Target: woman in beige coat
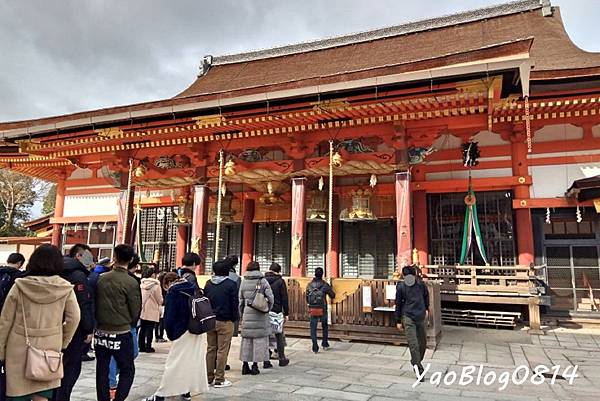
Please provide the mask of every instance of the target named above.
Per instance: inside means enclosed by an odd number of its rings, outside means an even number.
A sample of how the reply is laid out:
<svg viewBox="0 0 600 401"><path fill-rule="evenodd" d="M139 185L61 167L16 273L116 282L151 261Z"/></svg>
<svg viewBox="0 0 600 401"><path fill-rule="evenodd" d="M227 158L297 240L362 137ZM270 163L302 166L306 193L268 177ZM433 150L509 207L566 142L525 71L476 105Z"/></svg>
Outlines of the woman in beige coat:
<svg viewBox="0 0 600 401"><path fill-rule="evenodd" d="M142 300L142 309L140 318L141 322L139 337L139 348L140 352L156 352L152 346L154 329L160 319L160 307L163 303L162 289L160 283L156 278L157 272L153 267L147 267L142 274L141 286Z"/></svg>
<svg viewBox="0 0 600 401"><path fill-rule="evenodd" d="M26 351L26 341L24 327L24 317L27 325L31 345L39 349L59 351L66 348L73 336L80 320L80 313L76 298L70 283L58 276L63 269L63 259L58 248L51 245L42 245L34 251L29 260L26 277L18 279L8 294L0 318L0 360L5 361L6 379L6 394L8 400L22 400L45 401L52 397L53 389L60 387L60 380L44 382L25 379Z"/></svg>

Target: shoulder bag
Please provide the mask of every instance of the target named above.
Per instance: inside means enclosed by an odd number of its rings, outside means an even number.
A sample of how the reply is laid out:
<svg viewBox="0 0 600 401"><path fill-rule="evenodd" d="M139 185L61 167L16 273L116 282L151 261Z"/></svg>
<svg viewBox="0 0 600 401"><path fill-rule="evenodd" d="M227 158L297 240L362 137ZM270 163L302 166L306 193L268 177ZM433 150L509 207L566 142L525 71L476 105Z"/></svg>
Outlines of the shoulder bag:
<svg viewBox="0 0 600 401"><path fill-rule="evenodd" d="M31 345L25 315L24 303L21 294L20 299L23 317L23 322L27 348L26 357L26 362L25 377L33 381L48 382L62 379L64 374L63 371L63 364L62 360L63 356L61 352L52 350L42 350Z"/></svg>
<svg viewBox="0 0 600 401"><path fill-rule="evenodd" d="M250 298L247 301L247 305L252 308L260 312L265 313L269 312L270 308L265 294L260 291L261 287L261 280L258 280L256 287Z"/></svg>

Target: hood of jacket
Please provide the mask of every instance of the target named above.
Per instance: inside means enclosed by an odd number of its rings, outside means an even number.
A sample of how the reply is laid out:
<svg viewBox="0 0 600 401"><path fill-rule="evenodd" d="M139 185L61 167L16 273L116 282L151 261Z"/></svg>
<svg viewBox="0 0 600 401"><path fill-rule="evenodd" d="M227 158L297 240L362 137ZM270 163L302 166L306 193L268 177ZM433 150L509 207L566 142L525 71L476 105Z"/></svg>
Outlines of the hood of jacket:
<svg viewBox="0 0 600 401"><path fill-rule="evenodd" d="M189 281L185 279L182 278L178 280L169 288L169 291L173 291L184 292L192 296L195 292L197 287L192 283Z"/></svg>
<svg viewBox="0 0 600 401"><path fill-rule="evenodd" d="M144 290L150 290L156 286L160 286L160 282L157 279L153 278L143 278L145 279L141 279L141 289Z"/></svg>
<svg viewBox="0 0 600 401"><path fill-rule="evenodd" d="M213 284L218 285L220 284L229 278L229 276L213 276L210 280Z"/></svg>
<svg viewBox="0 0 600 401"><path fill-rule="evenodd" d="M268 284L270 284L282 278L282 275L272 271L269 271L264 274L265 279L270 283Z"/></svg>
<svg viewBox="0 0 600 401"><path fill-rule="evenodd" d="M73 287L69 282L59 276L55 275L53 276L30 276L21 278L16 280L15 284L22 294L30 300L31 302L39 304L48 304L53 303L60 299L65 298L72 291Z"/></svg>
<svg viewBox="0 0 600 401"><path fill-rule="evenodd" d="M256 280L264 277L263 273L259 271L247 271L244 275L244 279L251 280Z"/></svg>
<svg viewBox="0 0 600 401"><path fill-rule="evenodd" d="M68 256L63 257L64 266L63 275L66 275L74 271L79 270L83 272L87 277L90 273L90 271L77 260Z"/></svg>
<svg viewBox="0 0 600 401"><path fill-rule="evenodd" d="M109 271L110 270L107 266L103 265L96 265L96 266L93 271L95 273L101 274Z"/></svg>

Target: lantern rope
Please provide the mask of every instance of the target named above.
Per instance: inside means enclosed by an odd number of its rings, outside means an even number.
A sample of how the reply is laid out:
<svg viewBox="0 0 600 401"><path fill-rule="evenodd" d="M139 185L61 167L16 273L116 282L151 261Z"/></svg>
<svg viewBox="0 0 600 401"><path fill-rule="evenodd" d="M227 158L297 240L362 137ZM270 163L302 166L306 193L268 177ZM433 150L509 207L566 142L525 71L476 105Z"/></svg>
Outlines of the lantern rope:
<svg viewBox="0 0 600 401"><path fill-rule="evenodd" d="M222 148L219 152L219 174L217 196L217 206L216 223L215 244L214 261L218 261L219 257L220 234L221 224L221 219L222 197L223 173L224 158L223 151Z"/></svg>

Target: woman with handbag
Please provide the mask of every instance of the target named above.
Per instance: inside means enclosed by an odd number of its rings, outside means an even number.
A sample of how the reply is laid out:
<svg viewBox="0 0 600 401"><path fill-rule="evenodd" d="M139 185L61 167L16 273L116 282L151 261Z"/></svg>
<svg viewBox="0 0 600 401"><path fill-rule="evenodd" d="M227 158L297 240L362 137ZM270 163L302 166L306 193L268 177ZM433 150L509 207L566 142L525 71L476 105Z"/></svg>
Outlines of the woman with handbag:
<svg viewBox="0 0 600 401"><path fill-rule="evenodd" d="M273 293L269 284L260 271L260 266L258 262L253 261L248 264L244 278L240 287L239 298L241 325L241 334L242 340L240 354L240 358L243 363L242 370L242 375L250 374L255 375L259 374L258 362L269 361L269 336L271 333L271 324L269 316L269 312L274 302L274 298ZM249 362L253 363L250 369Z"/></svg>
<svg viewBox="0 0 600 401"><path fill-rule="evenodd" d="M24 400L43 401L52 398L53 390L60 387L63 372L61 351L68 346L77 328L80 318L80 310L71 284L59 276L63 269L63 258L58 248L51 245L41 245L32 253L27 266L27 276L16 280L15 284L8 294L0 319L0 360L5 361L6 377L6 390L7 400L18 401Z"/></svg>
<svg viewBox="0 0 600 401"><path fill-rule="evenodd" d="M269 314L272 329L271 342L271 347L275 346L280 367L288 366L290 360L285 357L285 347L286 343L284 331L284 325L288 318L289 312L288 292L286 283L282 276L281 272L282 268L278 263L273 262L270 267L269 271L265 273L265 278L268 282L274 294L274 303ZM266 368L272 367L271 361L265 361L263 366Z"/></svg>

